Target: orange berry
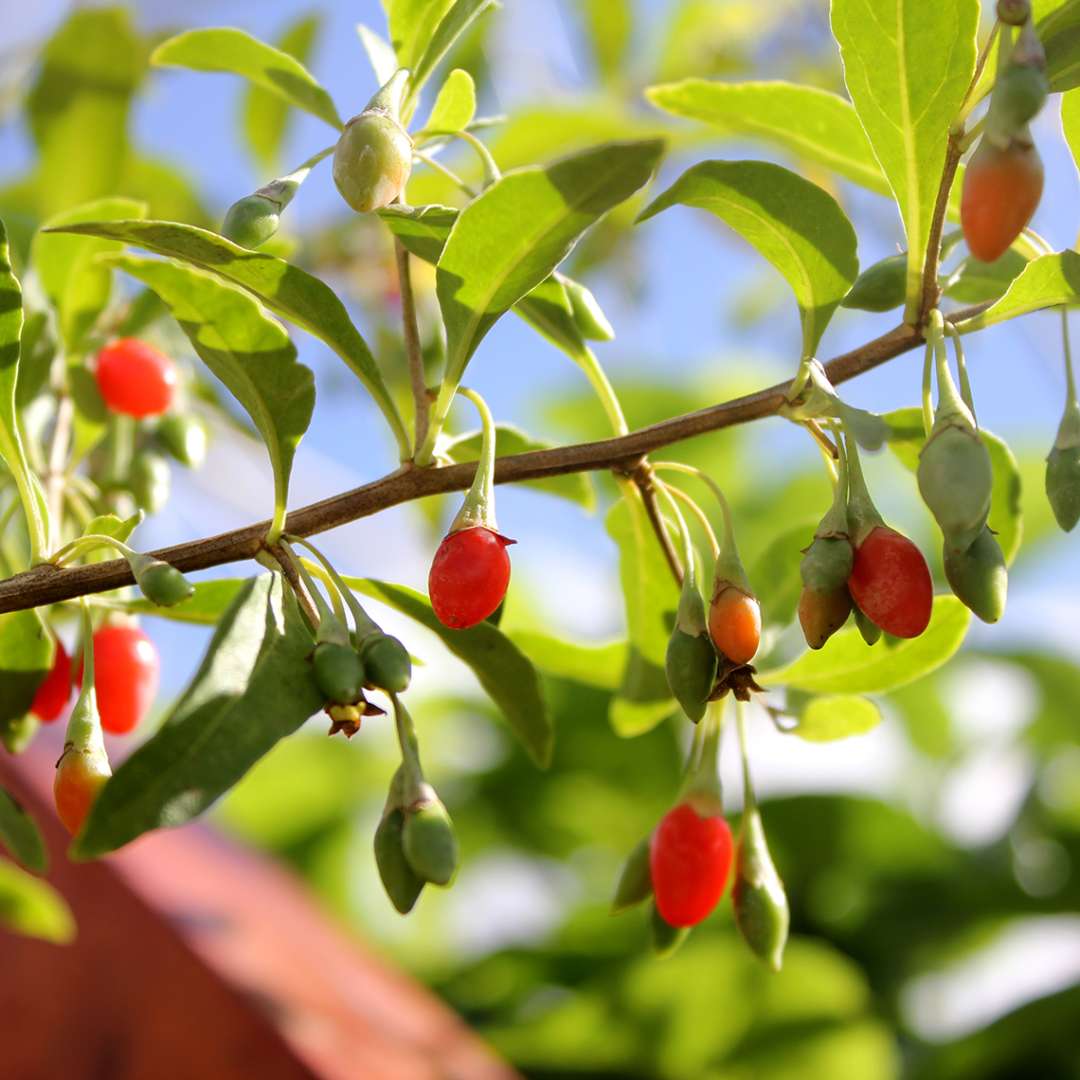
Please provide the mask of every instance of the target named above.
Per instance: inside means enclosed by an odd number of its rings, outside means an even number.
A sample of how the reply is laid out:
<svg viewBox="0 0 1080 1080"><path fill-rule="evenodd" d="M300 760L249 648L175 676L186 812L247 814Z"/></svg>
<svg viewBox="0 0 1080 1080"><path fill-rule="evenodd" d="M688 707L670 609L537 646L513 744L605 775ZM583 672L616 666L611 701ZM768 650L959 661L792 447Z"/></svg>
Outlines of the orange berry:
<svg viewBox="0 0 1080 1080"><path fill-rule="evenodd" d="M80 752L69 746L58 763L54 780L54 796L58 817L73 836L80 830L98 794L111 774L108 762L99 755L86 752Z"/></svg>
<svg viewBox="0 0 1080 1080"><path fill-rule="evenodd" d="M1003 149L984 138L967 167L964 178L961 203L961 220L964 236L972 256L984 262L993 262L1004 254L1030 221L1040 201L1044 179L1042 162L1035 147L1015 140Z"/></svg>
<svg viewBox="0 0 1080 1080"><path fill-rule="evenodd" d="M760 644L761 624L760 606L755 598L728 582L714 595L709 612L709 632L718 651L735 665L748 664L756 653Z"/></svg>

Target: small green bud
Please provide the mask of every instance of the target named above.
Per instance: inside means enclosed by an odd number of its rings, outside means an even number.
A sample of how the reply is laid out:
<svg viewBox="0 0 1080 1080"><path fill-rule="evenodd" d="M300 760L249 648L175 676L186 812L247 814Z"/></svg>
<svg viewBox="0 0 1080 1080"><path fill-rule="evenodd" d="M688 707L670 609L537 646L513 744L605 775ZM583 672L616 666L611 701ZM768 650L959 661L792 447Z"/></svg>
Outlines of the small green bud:
<svg viewBox="0 0 1080 1080"><path fill-rule="evenodd" d="M1021 26L1031 18L1031 9L1030 0L997 0L996 11L997 16L1004 24L1012 26Z"/></svg>
<svg viewBox="0 0 1080 1080"><path fill-rule="evenodd" d="M649 898L653 892L650 863L650 837L645 837L638 844L625 861L616 890L612 905L612 913L617 914Z"/></svg>
<svg viewBox="0 0 1080 1080"><path fill-rule="evenodd" d="M27 713L21 716L10 718L0 724L0 741L8 752L13 755L21 754L29 745L40 726L40 720L32 713Z"/></svg>
<svg viewBox="0 0 1080 1080"><path fill-rule="evenodd" d="M789 928L789 907L784 889L769 852L760 815L755 807L745 811L737 858L736 875L732 897L736 924L742 937L754 952L774 971L780 971Z"/></svg>
<svg viewBox="0 0 1080 1080"><path fill-rule="evenodd" d="M192 468L199 468L205 459L208 439L205 424L197 417L176 413L171 413L162 418L155 431L155 436L164 449L183 465Z"/></svg>
<svg viewBox="0 0 1080 1080"><path fill-rule="evenodd" d="M899 254L887 257L872 265L860 274L841 303L842 307L875 312L886 312L901 306L905 300L907 281L907 255Z"/></svg>
<svg viewBox="0 0 1080 1080"><path fill-rule="evenodd" d="M399 913L406 914L412 909L424 887L424 882L410 866L404 854L403 837L405 814L401 808L393 807L385 812L375 832L374 845L376 864L384 887L391 902Z"/></svg>
<svg viewBox="0 0 1080 1080"><path fill-rule="evenodd" d="M943 556L946 577L955 595L984 622L995 623L1001 618L1005 608L1008 579L1006 563L1003 552L989 528L985 526L970 547L962 552L952 549L946 541Z"/></svg>
<svg viewBox="0 0 1080 1080"><path fill-rule="evenodd" d="M175 568L162 560L152 560L136 574L138 586L147 600L160 607L171 607L188 599L194 594L194 586Z"/></svg>
<svg viewBox="0 0 1080 1080"><path fill-rule="evenodd" d="M456 869L458 858L457 841L449 815L442 803L433 794L425 801L407 808L403 833L403 848L409 864L418 876L427 882L438 885L448 885Z"/></svg>
<svg viewBox="0 0 1080 1080"><path fill-rule="evenodd" d="M854 550L849 537L817 536L806 550L800 564L800 574L805 587L822 592L831 592L845 585L851 574L854 560Z"/></svg>
<svg viewBox="0 0 1080 1080"><path fill-rule="evenodd" d="M1045 477L1046 495L1059 527L1066 532L1070 532L1080 520L1080 446L1055 446L1048 455Z"/></svg>
<svg viewBox="0 0 1080 1080"><path fill-rule="evenodd" d="M327 701L340 705L353 705L363 698L362 690L365 683L365 666L357 652L347 645L324 641L316 646L312 659L315 681Z"/></svg>
<svg viewBox="0 0 1080 1080"><path fill-rule="evenodd" d="M989 513L993 482L992 464L985 445L974 428L954 415L943 421L938 421L920 454L917 476L919 489L925 503L937 521L949 545L961 551L970 546L985 524Z"/></svg>
<svg viewBox="0 0 1080 1080"><path fill-rule="evenodd" d="M279 227L281 206L278 202L256 192L235 202L228 208L221 227L221 235L241 246L251 249L257 248L276 233Z"/></svg>
<svg viewBox="0 0 1080 1080"><path fill-rule="evenodd" d="M653 951L659 956L664 957L671 955L679 948L689 935L690 931L689 927L676 928L667 923L661 916L654 902L650 906L650 928Z"/></svg>
<svg viewBox="0 0 1080 1080"><path fill-rule="evenodd" d="M616 333L592 292L584 285L571 279L561 279L571 305L573 319L582 336L588 340L609 341L614 339Z"/></svg>
<svg viewBox="0 0 1080 1080"><path fill-rule="evenodd" d="M676 625L668 642L665 661L665 669L668 683L672 693L689 719L696 723L704 716L710 695L715 685L718 663L716 651L707 632L694 635L687 634Z"/></svg>
<svg viewBox="0 0 1080 1080"><path fill-rule="evenodd" d="M133 459L128 478L128 486L138 507L150 514L156 513L163 509L168 500L171 487L171 472L168 461L159 454L145 451L137 454Z"/></svg>
<svg viewBox="0 0 1080 1080"><path fill-rule="evenodd" d="M875 624L856 605L853 608L856 625L867 646L873 646L879 641L882 635L881 629Z"/></svg>
<svg viewBox="0 0 1080 1080"><path fill-rule="evenodd" d="M388 693L403 693L408 687L411 680L411 659L407 650L401 641L380 631L372 634L361 643L360 651L369 684Z"/></svg>
<svg viewBox="0 0 1080 1080"><path fill-rule="evenodd" d="M814 650L822 648L829 638L841 628L849 617L852 607L852 599L845 584L835 589L825 592L807 587L803 588L798 607L798 617L808 646Z"/></svg>

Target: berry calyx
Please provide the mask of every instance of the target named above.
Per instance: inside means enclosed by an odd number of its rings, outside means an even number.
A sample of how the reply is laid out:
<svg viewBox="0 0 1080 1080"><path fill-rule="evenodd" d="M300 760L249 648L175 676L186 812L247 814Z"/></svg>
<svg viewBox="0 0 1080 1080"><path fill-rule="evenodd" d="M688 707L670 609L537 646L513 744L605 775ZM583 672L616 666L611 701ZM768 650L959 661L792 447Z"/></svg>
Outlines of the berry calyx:
<svg viewBox="0 0 1080 1080"><path fill-rule="evenodd" d="M152 641L136 625L111 623L103 626L93 634L93 645L95 658L97 702L104 730L112 734L125 734L137 727L149 711L157 692L160 669L158 652ZM82 684L81 666L76 677L78 684Z"/></svg>
<svg viewBox="0 0 1080 1080"><path fill-rule="evenodd" d="M112 411L138 418L160 415L168 410L174 398L177 382L177 373L172 360L146 342L137 339L128 338L115 341L104 347L98 354L95 373L98 387L105 403Z"/></svg>
<svg viewBox="0 0 1080 1080"><path fill-rule="evenodd" d="M484 526L476 526L451 533L444 538L436 553L429 574L429 594L434 612L445 626L455 629L467 629L486 619L498 608L506 593L510 577L510 560L505 548L515 542Z"/></svg>
<svg viewBox="0 0 1080 1080"><path fill-rule="evenodd" d="M1044 177L1041 159L1030 139L1017 137L1002 148L986 138L982 139L965 172L961 200L961 222L965 239L972 256L984 262L993 262L1004 254L1030 221L1041 199Z"/></svg>
<svg viewBox="0 0 1080 1080"><path fill-rule="evenodd" d="M62 714L70 699L72 690L72 667L70 658L60 641L56 641L53 664L49 672L38 688L29 710L42 722L49 723L56 721Z"/></svg>
<svg viewBox="0 0 1080 1080"><path fill-rule="evenodd" d="M749 663L756 653L760 644L761 628L761 616L760 607L755 597L729 582L719 582L720 587L714 594L709 611L708 620L709 632L716 649L734 665L743 665Z"/></svg>
<svg viewBox="0 0 1080 1080"><path fill-rule="evenodd" d="M71 835L78 833L101 789L112 774L105 755L88 750L78 750L69 743L58 763L54 779L54 800L59 818Z"/></svg>
<svg viewBox="0 0 1080 1080"><path fill-rule="evenodd" d="M650 871L657 910L665 922L674 927L689 927L701 922L712 912L723 896L731 869L734 845L730 828L722 816L701 816L690 802L684 802L670 810L657 826L650 843Z"/></svg>
<svg viewBox="0 0 1080 1080"><path fill-rule="evenodd" d="M877 525L857 546L848 588L859 609L880 629L896 637L913 638L922 633L930 622L933 592L931 576L925 560L918 548L906 537L885 525Z"/></svg>

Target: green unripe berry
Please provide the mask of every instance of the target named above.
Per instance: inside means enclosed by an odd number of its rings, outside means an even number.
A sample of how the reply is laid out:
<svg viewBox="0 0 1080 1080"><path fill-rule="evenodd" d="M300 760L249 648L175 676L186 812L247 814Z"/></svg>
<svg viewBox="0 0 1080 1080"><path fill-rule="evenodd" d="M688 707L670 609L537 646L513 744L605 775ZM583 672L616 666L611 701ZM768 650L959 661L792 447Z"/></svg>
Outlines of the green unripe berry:
<svg viewBox="0 0 1080 1080"><path fill-rule="evenodd" d="M375 211L392 203L403 193L411 171L413 147L411 138L395 119L383 112L369 110L351 119L339 139L333 158L333 177L339 192L352 209L361 213Z"/></svg>
<svg viewBox="0 0 1080 1080"><path fill-rule="evenodd" d="M1049 82L1045 71L1038 66L1026 64L1011 64L1000 74L995 87L987 120L988 128L1004 137L1011 137L1033 119L1043 108L1050 91Z"/></svg>
<svg viewBox="0 0 1080 1080"><path fill-rule="evenodd" d="M160 512L168 501L171 488L171 471L168 461L159 454L145 451L136 455L132 463L128 479L128 486L135 500L137 506L151 515Z"/></svg>
<svg viewBox="0 0 1080 1080"><path fill-rule="evenodd" d="M1047 458L1045 481L1046 494L1057 523L1063 531L1070 532L1080 520L1080 446L1066 447L1054 447Z"/></svg>
<svg viewBox="0 0 1080 1080"><path fill-rule="evenodd" d="M882 635L881 629L867 616L856 606L853 607L855 622L857 627L867 646L874 646L880 639Z"/></svg>
<svg viewBox="0 0 1080 1080"><path fill-rule="evenodd" d="M406 811L402 840L405 857L413 870L424 881L439 885L448 885L453 876L458 862L457 841L449 815L442 803L436 797L428 801L409 807Z"/></svg>
<svg viewBox="0 0 1080 1080"><path fill-rule="evenodd" d="M789 907L784 889L769 852L760 815L754 807L745 811L737 859L736 874L732 897L736 925L742 937L754 952L774 971L780 971L789 928Z"/></svg>
<svg viewBox="0 0 1080 1080"><path fill-rule="evenodd" d="M395 637L378 632L365 639L360 648L360 655L364 665L368 683L388 693L403 693L408 687L411 680L411 658L403 643Z"/></svg>
<svg viewBox="0 0 1080 1080"><path fill-rule="evenodd" d="M563 284L570 302L573 319L582 336L588 340L609 341L614 339L615 332L592 292L584 285L571 279L563 279Z"/></svg>
<svg viewBox="0 0 1080 1080"><path fill-rule="evenodd" d="M362 699L362 691L366 680L364 664L355 650L349 646L332 642L321 642L316 648L312 658L315 681L327 701L338 705L351 705Z"/></svg>
<svg viewBox="0 0 1080 1080"><path fill-rule="evenodd" d="M178 570L164 561L154 560L137 574L137 583L145 598L157 606L170 607L189 599L194 594L194 587Z"/></svg>
<svg viewBox="0 0 1080 1080"><path fill-rule="evenodd" d="M277 232L280 222L280 204L256 192L233 203L227 211L221 227L221 234L238 245L251 249L257 248Z"/></svg>
<svg viewBox="0 0 1080 1080"><path fill-rule="evenodd" d="M961 551L969 547L985 525L989 513L993 481L992 465L988 451L975 430L966 424L947 422L937 426L921 451L917 475L921 496L940 526L948 545Z"/></svg>
<svg viewBox="0 0 1080 1080"><path fill-rule="evenodd" d="M183 465L192 468L200 467L205 459L208 440L206 426L201 420L193 416L174 413L165 416L159 423L155 431L155 436L164 449Z"/></svg>
<svg viewBox="0 0 1080 1080"><path fill-rule="evenodd" d="M410 866L404 854L403 837L405 814L401 808L391 808L384 814L375 832L374 849L376 863L383 885L392 904L399 913L406 914L411 910L423 889L425 883Z"/></svg>
<svg viewBox="0 0 1080 1080"><path fill-rule="evenodd" d="M899 254L887 257L872 265L860 274L841 303L842 307L875 312L886 312L901 306L905 300L907 281L907 255Z"/></svg>
<svg viewBox="0 0 1080 1080"><path fill-rule="evenodd" d="M707 632L691 635L676 626L669 639L666 652L665 669L668 683L672 693L687 716L696 724L703 717L716 680L718 661L715 649Z"/></svg>
<svg viewBox="0 0 1080 1080"><path fill-rule="evenodd" d="M1003 552L989 528L984 527L970 547L962 551L952 550L946 541L943 558L946 577L955 595L984 622L995 623L1000 619L1005 609L1008 580L1006 563Z"/></svg>
<svg viewBox="0 0 1080 1080"><path fill-rule="evenodd" d="M845 585L851 574L854 560L854 551L851 541L846 537L819 536L815 538L804 554L800 566L800 574L805 587L828 594Z"/></svg>

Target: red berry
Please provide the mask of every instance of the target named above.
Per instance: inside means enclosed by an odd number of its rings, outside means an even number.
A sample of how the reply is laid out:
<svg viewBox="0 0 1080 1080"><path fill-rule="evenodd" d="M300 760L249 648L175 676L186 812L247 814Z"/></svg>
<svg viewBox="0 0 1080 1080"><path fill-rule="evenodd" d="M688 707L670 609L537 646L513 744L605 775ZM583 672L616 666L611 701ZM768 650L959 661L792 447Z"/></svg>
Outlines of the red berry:
<svg viewBox="0 0 1080 1080"><path fill-rule="evenodd" d="M984 262L993 262L1003 255L1029 222L1040 201L1044 179L1041 159L1033 146L1014 141L1003 150L984 138L967 167L964 178L961 203L961 220L964 236L972 256Z"/></svg>
<svg viewBox="0 0 1080 1080"><path fill-rule="evenodd" d="M668 812L657 826L650 843L650 869L656 904L660 915L671 926L688 927L699 923L709 915L723 896L732 864L734 846L730 828L722 816L701 817L689 803L682 803Z"/></svg>
<svg viewBox="0 0 1080 1080"><path fill-rule="evenodd" d="M107 760L97 754L81 753L69 747L65 751L57 765L54 781L54 799L58 815L66 828L73 836L79 831L98 794L111 774Z"/></svg>
<svg viewBox="0 0 1080 1080"><path fill-rule="evenodd" d="M61 642L56 641L53 666L38 688L30 709L42 722L50 723L58 719L64 711L70 698L72 689L72 676L71 661Z"/></svg>
<svg viewBox="0 0 1080 1080"><path fill-rule="evenodd" d="M441 622L449 628L464 629L476 625L494 612L504 598L510 578L510 560L505 548L514 542L486 527L476 526L451 533L444 538L435 555L429 575L429 594L434 612Z"/></svg>
<svg viewBox="0 0 1080 1080"><path fill-rule="evenodd" d="M891 528L879 524L856 548L852 572L847 585L857 606L880 629L897 637L906 638L916 637L925 630L930 620L933 597L932 579L925 560L918 548L908 539Z"/></svg>
<svg viewBox="0 0 1080 1080"><path fill-rule="evenodd" d="M178 379L173 361L145 342L135 339L121 339L111 343L101 350L97 357L96 375L98 386L106 405L113 411L139 418L159 415L170 408Z"/></svg>
<svg viewBox="0 0 1080 1080"><path fill-rule="evenodd" d="M125 734L133 730L146 716L155 698L158 686L160 666L159 656L153 643L137 626L122 624L106 624L96 631L93 638L96 694L103 730L113 734ZM78 686L83 682L81 664L77 674Z"/></svg>

